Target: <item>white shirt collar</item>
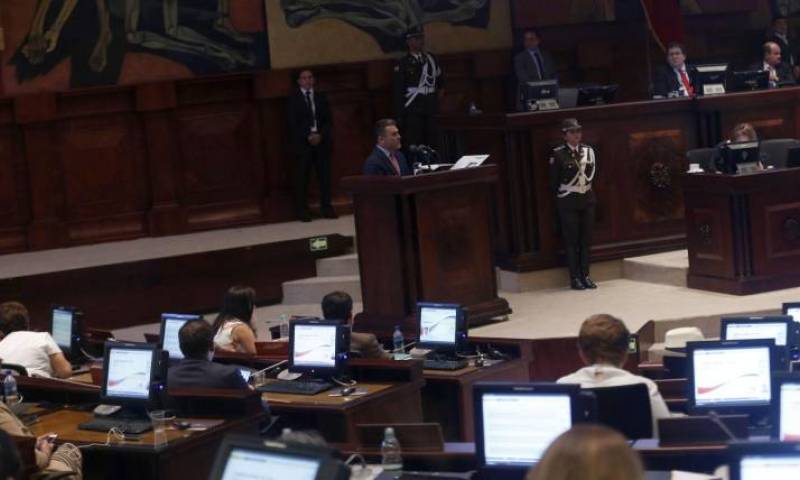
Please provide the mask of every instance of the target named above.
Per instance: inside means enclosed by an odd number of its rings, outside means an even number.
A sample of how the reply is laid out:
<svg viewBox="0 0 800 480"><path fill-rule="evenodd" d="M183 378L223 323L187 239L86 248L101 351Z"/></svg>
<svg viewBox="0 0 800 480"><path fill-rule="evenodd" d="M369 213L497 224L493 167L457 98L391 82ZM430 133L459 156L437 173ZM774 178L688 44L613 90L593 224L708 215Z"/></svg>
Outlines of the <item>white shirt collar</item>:
<svg viewBox="0 0 800 480"><path fill-rule="evenodd" d="M305 89L301 88L301 90L304 96L308 93L310 92L313 98L314 93L314 89Z"/></svg>

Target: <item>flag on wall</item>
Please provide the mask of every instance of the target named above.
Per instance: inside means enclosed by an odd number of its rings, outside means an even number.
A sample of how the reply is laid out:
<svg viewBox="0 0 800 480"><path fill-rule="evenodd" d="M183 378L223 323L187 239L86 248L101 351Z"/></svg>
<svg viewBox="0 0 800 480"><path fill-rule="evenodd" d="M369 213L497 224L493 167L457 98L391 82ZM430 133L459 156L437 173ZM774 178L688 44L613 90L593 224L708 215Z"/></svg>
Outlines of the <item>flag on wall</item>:
<svg viewBox="0 0 800 480"><path fill-rule="evenodd" d="M671 42L683 42L685 33L683 19L679 0L640 0L648 26L654 38L662 50L666 51L666 46Z"/></svg>

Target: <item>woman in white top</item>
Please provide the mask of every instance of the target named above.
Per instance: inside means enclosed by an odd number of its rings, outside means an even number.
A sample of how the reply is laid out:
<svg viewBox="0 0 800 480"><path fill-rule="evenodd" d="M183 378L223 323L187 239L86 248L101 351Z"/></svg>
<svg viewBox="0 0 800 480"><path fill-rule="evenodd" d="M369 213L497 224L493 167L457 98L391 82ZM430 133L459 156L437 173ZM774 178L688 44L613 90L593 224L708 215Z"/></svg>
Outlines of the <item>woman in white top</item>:
<svg viewBox="0 0 800 480"><path fill-rule="evenodd" d="M214 347L219 350L255 354L256 350L255 344L256 338L255 331L252 324L254 310L255 290L245 286L233 286L226 292L221 309L213 325L214 331Z"/></svg>
<svg viewBox="0 0 800 480"><path fill-rule="evenodd" d="M28 310L21 303L15 302L0 303L0 358L4 363L17 364L25 367L29 374L36 376L66 378L72 376L72 367L50 334L46 332L36 332L30 331L30 322Z"/></svg>

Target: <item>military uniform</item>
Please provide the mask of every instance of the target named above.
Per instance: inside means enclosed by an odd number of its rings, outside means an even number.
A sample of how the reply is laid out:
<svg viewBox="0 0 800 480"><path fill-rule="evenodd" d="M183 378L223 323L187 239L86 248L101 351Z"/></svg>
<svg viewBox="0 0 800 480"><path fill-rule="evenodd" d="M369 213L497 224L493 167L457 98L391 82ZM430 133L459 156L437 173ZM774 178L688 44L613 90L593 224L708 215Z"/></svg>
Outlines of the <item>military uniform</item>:
<svg viewBox="0 0 800 480"><path fill-rule="evenodd" d="M438 138L437 129L434 123L434 117L438 112L438 92L443 88L442 71L436 59L432 54L424 51L416 55L409 53L400 59L394 70L393 87L393 97L394 109L401 132L404 146L419 145L426 145L436 148L438 144Z"/></svg>
<svg viewBox="0 0 800 480"><path fill-rule="evenodd" d="M565 144L554 149L550 159L550 185L556 197L556 203L570 275L574 289L576 280L579 286L586 288L595 288L592 282L588 281L589 267L589 258L592 230L594 224L596 200L592 185L596 170L596 163L594 151L591 146L580 144L576 150Z"/></svg>

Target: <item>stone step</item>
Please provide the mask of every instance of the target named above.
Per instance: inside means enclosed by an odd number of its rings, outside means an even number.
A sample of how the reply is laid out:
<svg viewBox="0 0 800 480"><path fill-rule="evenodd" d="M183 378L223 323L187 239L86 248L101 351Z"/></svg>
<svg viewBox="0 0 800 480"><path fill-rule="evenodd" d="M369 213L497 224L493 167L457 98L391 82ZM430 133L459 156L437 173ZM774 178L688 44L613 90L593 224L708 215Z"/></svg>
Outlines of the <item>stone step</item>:
<svg viewBox="0 0 800 480"><path fill-rule="evenodd" d="M623 259L623 277L630 280L658 284L686 287L687 283L686 278L689 266L687 249Z"/></svg>
<svg viewBox="0 0 800 480"><path fill-rule="evenodd" d="M359 275L358 254L353 254L345 255L319 259L316 262L317 275L320 277L341 276Z"/></svg>
<svg viewBox="0 0 800 480"><path fill-rule="evenodd" d="M361 294L360 277L357 275L344 275L339 276L315 277L291 281L283 283L283 304L291 305L300 304L318 304L326 294L337 290L346 292L353 298L354 302L361 302Z"/></svg>

